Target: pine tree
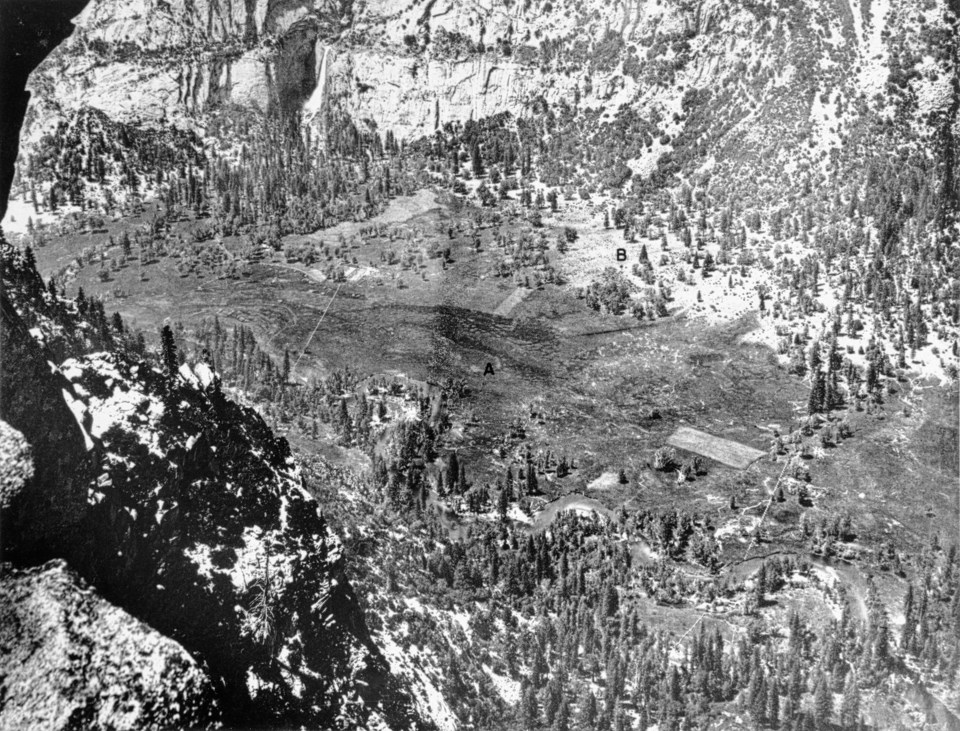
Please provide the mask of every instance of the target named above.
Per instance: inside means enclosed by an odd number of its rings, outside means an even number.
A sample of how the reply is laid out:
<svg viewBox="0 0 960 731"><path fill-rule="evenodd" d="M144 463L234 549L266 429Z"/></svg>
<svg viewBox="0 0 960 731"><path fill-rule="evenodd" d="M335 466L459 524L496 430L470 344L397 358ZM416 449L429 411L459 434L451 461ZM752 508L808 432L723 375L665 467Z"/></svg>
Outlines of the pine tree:
<svg viewBox="0 0 960 731"><path fill-rule="evenodd" d="M840 710L840 724L845 729L855 729L858 723L860 714L860 697L858 683L855 673L851 670L847 675L845 680Z"/></svg>
<svg viewBox="0 0 960 731"><path fill-rule="evenodd" d="M531 684L526 684L526 688L521 690L521 718L524 728L529 729L533 729L540 725L539 706L536 694L536 688Z"/></svg>
<svg viewBox="0 0 960 731"><path fill-rule="evenodd" d="M351 434L351 425L346 399L340 399L337 420L337 428L343 440L348 442Z"/></svg>
<svg viewBox="0 0 960 731"><path fill-rule="evenodd" d="M619 605L619 601L616 589L611 582L606 582L604 589L603 600L602 604L604 612L607 617L613 617L616 613Z"/></svg>
<svg viewBox="0 0 960 731"><path fill-rule="evenodd" d="M747 702L751 717L756 724L761 725L765 722L767 698L767 686L763 671L760 667L756 667L752 670L748 689Z"/></svg>
<svg viewBox="0 0 960 731"><path fill-rule="evenodd" d="M821 361L819 340L816 340L812 345L810 355L809 369L815 374L819 372L822 361Z"/></svg>
<svg viewBox="0 0 960 731"><path fill-rule="evenodd" d="M914 634L916 627L916 622L913 610L914 599L913 590L913 584L909 583L907 588L904 600L903 611L905 620L902 631L901 642L901 646L908 652L912 651L914 644Z"/></svg>
<svg viewBox="0 0 960 731"><path fill-rule="evenodd" d="M560 711L563 699L562 692L558 678L555 675L548 683L545 690L543 703L544 709L544 717L548 725L553 725Z"/></svg>
<svg viewBox="0 0 960 731"><path fill-rule="evenodd" d="M569 701L565 698L561 700L552 728L552 731L570 731L569 718L570 714Z"/></svg>
<svg viewBox="0 0 960 731"><path fill-rule="evenodd" d="M818 371L813 371L813 381L808 402L808 413L812 415L823 412L826 400L826 382L825 375Z"/></svg>
<svg viewBox="0 0 960 731"><path fill-rule="evenodd" d="M779 684L776 677L771 677L768 687L766 703L766 722L775 728L779 727L780 723L780 699Z"/></svg>
<svg viewBox="0 0 960 731"><path fill-rule="evenodd" d="M178 356L173 334L169 325L164 325L161 331L161 355L162 361L169 377L173 378L178 371Z"/></svg>
<svg viewBox="0 0 960 731"><path fill-rule="evenodd" d="M484 175L484 168L478 142L474 141L471 147L470 152L472 166L472 170L474 177L479 178Z"/></svg>
<svg viewBox="0 0 960 731"><path fill-rule="evenodd" d="M596 699L588 687L584 692L583 697L580 703L579 722L581 727L585 729L591 729L595 727L598 714Z"/></svg>
<svg viewBox="0 0 960 731"><path fill-rule="evenodd" d="M456 452L451 452L447 464L447 478L446 483L450 491L455 491L460 474L458 457Z"/></svg>
<svg viewBox="0 0 960 731"><path fill-rule="evenodd" d="M814 692L813 720L817 731L825 731L829 729L833 703L828 680L825 674L821 672Z"/></svg>
<svg viewBox="0 0 960 731"><path fill-rule="evenodd" d="M526 494L538 494L538 481L536 475L536 468L532 463L528 463L526 473Z"/></svg>

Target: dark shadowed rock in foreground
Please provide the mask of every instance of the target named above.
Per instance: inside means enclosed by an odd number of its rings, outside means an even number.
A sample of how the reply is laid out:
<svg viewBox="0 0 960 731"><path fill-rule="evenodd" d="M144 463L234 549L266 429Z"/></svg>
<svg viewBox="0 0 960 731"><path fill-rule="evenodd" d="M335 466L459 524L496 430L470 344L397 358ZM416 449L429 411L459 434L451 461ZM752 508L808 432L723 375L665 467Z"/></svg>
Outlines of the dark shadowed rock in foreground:
<svg viewBox="0 0 960 731"><path fill-rule="evenodd" d="M219 715L211 683L184 648L98 596L62 562L52 562L41 567L6 573L0 580L0 724L0 728L52 730L74 728L116 729L201 728L216 726Z"/></svg>
<svg viewBox="0 0 960 731"><path fill-rule="evenodd" d="M82 430L63 396L69 384L48 362L52 357L33 338L26 323L5 294L14 292L18 283L4 281L6 291L0 298L0 417L25 439L33 456L31 468L16 481L12 477L4 484L0 513L3 559L24 565L40 563L63 555L56 552L56 546L79 540L78 530L87 496L87 484L94 475L93 455L88 452ZM15 440L4 432L0 437L11 449ZM9 460L11 470L16 469L12 451Z"/></svg>

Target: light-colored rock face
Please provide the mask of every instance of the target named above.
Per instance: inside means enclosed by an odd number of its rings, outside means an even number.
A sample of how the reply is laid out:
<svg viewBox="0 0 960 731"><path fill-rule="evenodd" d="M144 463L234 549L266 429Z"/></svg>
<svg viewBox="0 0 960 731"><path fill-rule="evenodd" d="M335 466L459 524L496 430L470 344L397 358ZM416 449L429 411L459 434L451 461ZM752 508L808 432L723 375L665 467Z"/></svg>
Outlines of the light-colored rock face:
<svg viewBox="0 0 960 731"><path fill-rule="evenodd" d="M214 0L132 0L122 3L93 0L76 20L77 27L83 30L85 38L110 43L131 43L148 50L164 50L173 47L194 47L208 44L239 41L251 27L261 34L265 30L270 2L266 0L247 2L243 0L229 0L225 2ZM280 19L298 11L302 15L309 11L306 3L300 3L298 8L293 8Z"/></svg>
<svg viewBox="0 0 960 731"><path fill-rule="evenodd" d="M3 689L3 702L0 706L0 727L7 729L65 729L69 728L134 729L176 727L202 728L214 725L219 717L210 681L184 648L96 595L60 560L38 568L8 574L0 578L0 685Z"/></svg>
<svg viewBox="0 0 960 731"><path fill-rule="evenodd" d="M29 83L33 94L24 132L28 143L70 111L86 106L97 108L119 121L153 123L163 119L177 120L188 126L203 112L228 103L263 112L289 97L288 87L314 86L313 72L304 80L293 70L312 54L318 30L328 33L341 27L345 9L325 0L134 0L92 0L75 21L77 29L39 68Z"/></svg>
<svg viewBox="0 0 960 731"><path fill-rule="evenodd" d="M505 3L488 0L466 3L461 0L441 0L425 5L410 4L398 10L398 4L382 0L358 5L354 24L367 38L362 47L353 46L336 52L336 63L329 64L324 90L330 102L356 121L374 121L379 131L391 130L399 140L431 134L439 124L481 119L504 111L516 115L529 114L531 102L539 97L552 104L564 100L572 103L577 89L586 105L604 105L623 84L623 71L618 62L603 70L588 67L559 69L555 64L543 63L539 55L542 42L599 43L610 32L629 44L650 33L679 33L693 24L695 15L682 8L684 3L631 0L627 2L601 2ZM444 53L440 39L446 33L467 38L475 50ZM412 35L422 39L427 32L433 42L422 52L413 52L404 39ZM504 53L504 41L509 43L510 53Z"/></svg>
<svg viewBox="0 0 960 731"><path fill-rule="evenodd" d="M793 128L808 124L826 153L839 145L835 107L861 98L878 110L877 92L886 86L901 23L919 13L909 0L878 0L870 5L841 2L811 2L811 12L803 17L737 0L513 0L433 0L424 3L377 0L94 0L77 21L79 31L42 66L33 85L37 92L27 126L28 139L69 111L89 104L122 121L154 122L166 118L191 126L208 111L231 105L262 112L276 108L302 112L305 122L320 129L344 117L402 140L432 134L438 126L499 114L529 115L534 98L554 103L579 99L581 107L604 110L603 119L613 118L624 105L669 120L682 115L681 100L691 88L729 95L718 115L737 120L727 128L758 144L781 135L788 114ZM944 111L951 104L950 68L944 60L922 57L922 73L910 82L917 92L917 126L932 111ZM934 0L923 13L927 29L944 25L945 0ZM672 137L683 131L682 121L660 128ZM905 43L920 48L915 31Z"/></svg>
<svg viewBox="0 0 960 731"><path fill-rule="evenodd" d="M399 139L408 139L431 133L446 122L476 120L502 112L525 113L530 100L541 95L553 103L564 97L571 99L576 81L568 78L546 78L535 70L511 61L485 56L455 62L383 54L373 51L356 51L337 55L328 65L326 92L334 102L354 120L374 122L379 130L392 130Z"/></svg>
<svg viewBox="0 0 960 731"><path fill-rule="evenodd" d="M357 121L374 119L381 130L392 129L399 139L431 133L437 122L463 121L501 112L523 113L532 97L543 95L550 102L568 96L591 75L594 89L606 89L615 68L596 75L540 67L536 51L543 41L578 38L588 42L612 31L632 40L653 27L671 32L688 22L686 14L636 2L562 4L550 10L491 2L467 3L443 0L425 5L359 1L354 8L320 0L257 1L171 0L94 0L77 19L77 31L40 69L32 112L28 117L28 139L61 114L88 104L122 121L156 122L163 118L184 120L219 105L230 104L265 111L283 94L283 84L310 86L303 98L309 118L334 105ZM449 52L437 38L446 34L470 41L470 50ZM303 79L290 79L290 66L313 65ZM434 42L415 49L404 42L407 37L434 38ZM519 54L501 53L504 40ZM328 48L333 54L325 67L321 62Z"/></svg>
<svg viewBox="0 0 960 731"><path fill-rule="evenodd" d="M4 421L0 419L0 510L7 509L29 480L33 477L34 471L33 462L30 447L22 433L12 427Z"/></svg>

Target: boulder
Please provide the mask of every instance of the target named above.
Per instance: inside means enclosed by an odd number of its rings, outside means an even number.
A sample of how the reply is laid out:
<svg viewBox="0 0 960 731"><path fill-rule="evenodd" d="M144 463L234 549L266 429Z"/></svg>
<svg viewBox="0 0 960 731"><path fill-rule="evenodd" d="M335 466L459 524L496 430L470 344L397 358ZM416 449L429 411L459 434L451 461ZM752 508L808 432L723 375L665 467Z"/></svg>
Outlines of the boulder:
<svg viewBox="0 0 960 731"><path fill-rule="evenodd" d="M23 571L7 571L0 580L0 729L112 729L209 728L218 726L219 712L211 682L201 668L179 643L167 638L100 597L61 560Z"/></svg>

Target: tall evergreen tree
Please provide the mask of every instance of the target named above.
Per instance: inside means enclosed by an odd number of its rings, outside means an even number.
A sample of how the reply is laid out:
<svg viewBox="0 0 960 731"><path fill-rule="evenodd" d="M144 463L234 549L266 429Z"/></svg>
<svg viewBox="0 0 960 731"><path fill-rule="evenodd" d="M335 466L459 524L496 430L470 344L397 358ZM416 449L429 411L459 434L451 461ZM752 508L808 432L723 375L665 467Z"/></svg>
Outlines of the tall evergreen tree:
<svg viewBox="0 0 960 731"><path fill-rule="evenodd" d="M161 331L161 356L163 364L169 377L173 378L178 371L178 361L177 350L172 331L169 325L164 325Z"/></svg>
<svg viewBox="0 0 960 731"><path fill-rule="evenodd" d="M775 675L770 677L767 690L766 709L765 714L767 723L774 728L779 728L780 724L780 691L777 679Z"/></svg>
<svg viewBox="0 0 960 731"><path fill-rule="evenodd" d="M598 713L596 698L590 688L585 688L580 704L579 719L580 726L585 729L591 729L595 727L597 719Z"/></svg>
<svg viewBox="0 0 960 731"><path fill-rule="evenodd" d="M830 726L833 704L832 697L827 676L821 670L814 691L813 716L814 723L817 731L826 731Z"/></svg>
<svg viewBox="0 0 960 731"><path fill-rule="evenodd" d="M855 673L851 670L847 675L845 680L840 709L840 723L843 729L856 729L859 721L860 713L860 697L858 683Z"/></svg>
<svg viewBox="0 0 960 731"><path fill-rule="evenodd" d="M521 691L521 720L525 729L533 729L538 727L540 723L539 706L536 693L536 689L533 684L527 684Z"/></svg>
<svg viewBox="0 0 960 731"><path fill-rule="evenodd" d="M817 371L813 371L813 381L808 402L808 413L812 415L822 412L826 404L826 376L821 372Z"/></svg>

